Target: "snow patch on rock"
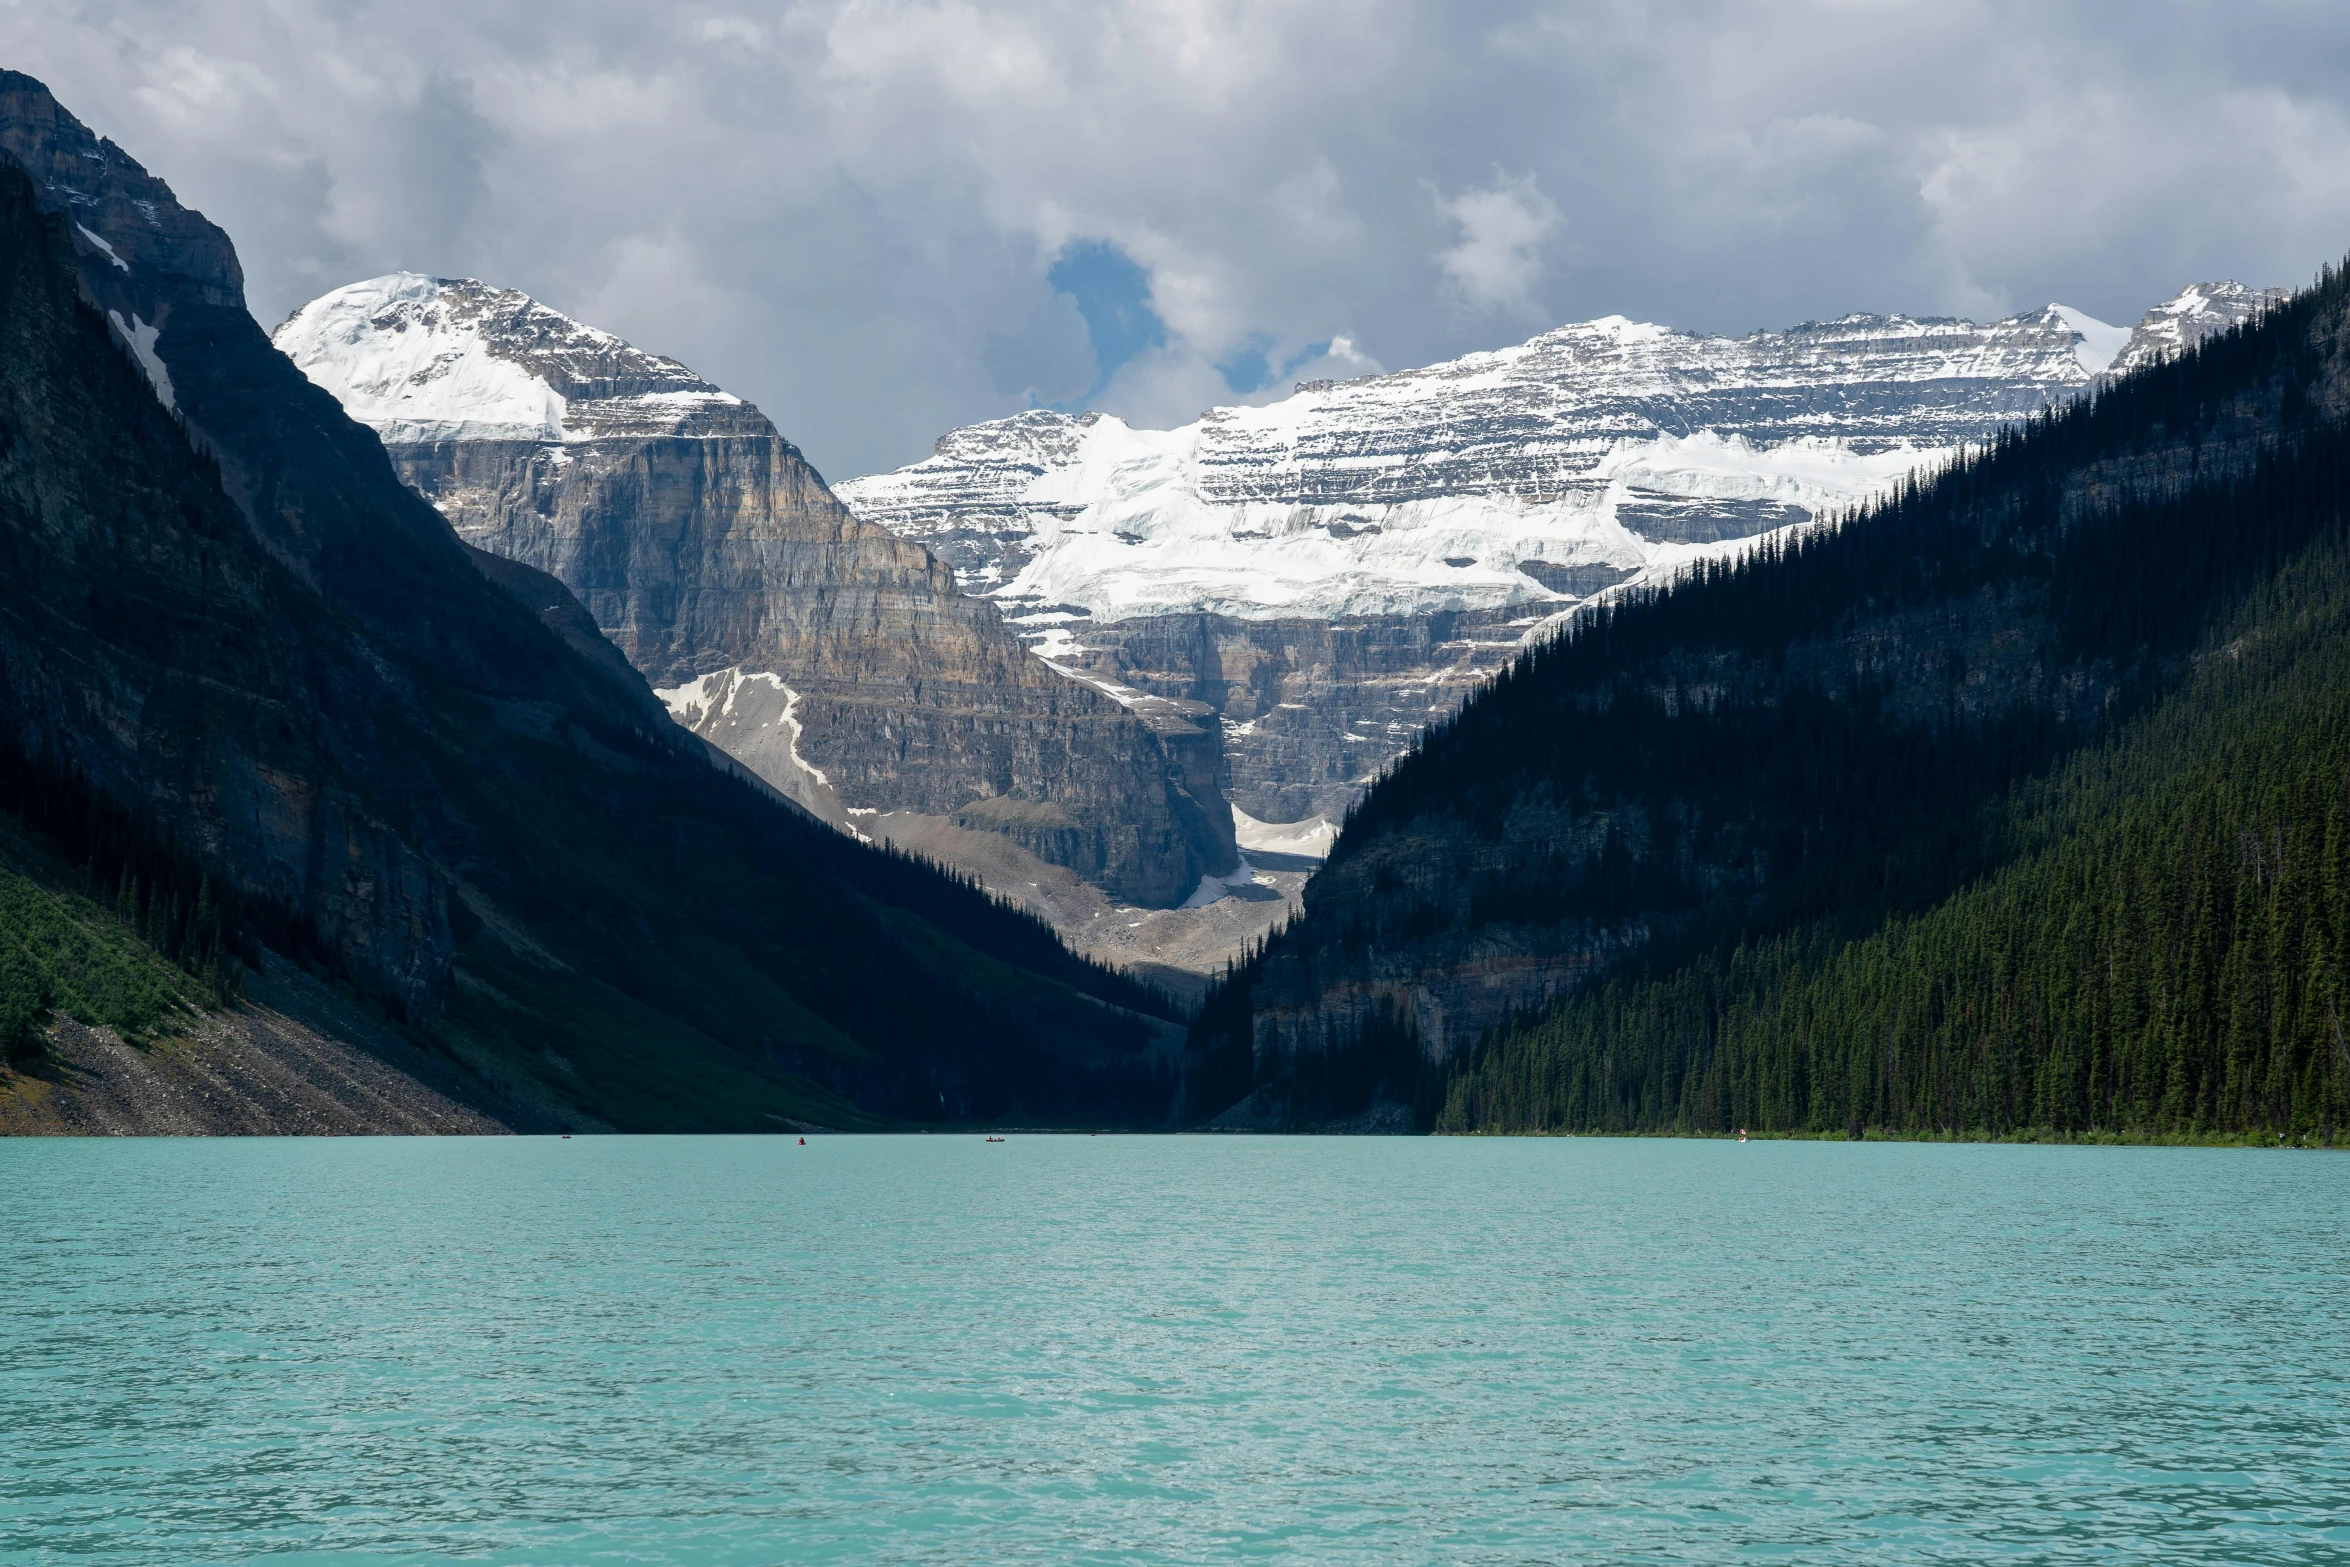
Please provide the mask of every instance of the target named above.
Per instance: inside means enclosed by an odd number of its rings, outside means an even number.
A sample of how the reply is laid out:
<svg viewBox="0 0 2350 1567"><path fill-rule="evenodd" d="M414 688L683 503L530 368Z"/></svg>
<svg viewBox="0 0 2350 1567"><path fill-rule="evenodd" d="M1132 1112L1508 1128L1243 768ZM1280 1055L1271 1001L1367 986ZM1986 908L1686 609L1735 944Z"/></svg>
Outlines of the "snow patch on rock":
<svg viewBox="0 0 2350 1567"><path fill-rule="evenodd" d="M713 721L733 717L739 700L751 686L763 684L784 698L784 706L774 722L786 731L788 755L792 763L819 787L831 788L827 774L800 753L799 744L803 731L795 711L802 697L773 672L743 670L735 667L717 671L676 687L655 689L655 693L681 726L701 734Z"/></svg>
<svg viewBox="0 0 2350 1567"><path fill-rule="evenodd" d="M1223 876L1206 875L1186 901L1178 906L1184 909L1195 909L1209 906L1226 898L1240 895L1257 886L1271 887L1271 883L1262 881L1243 853L1239 868Z"/></svg>
<svg viewBox="0 0 2350 1567"><path fill-rule="evenodd" d="M77 230L113 264L127 274L131 269L129 263L117 253L115 249L108 241L85 225L76 223Z"/></svg>
<svg viewBox="0 0 2350 1567"><path fill-rule="evenodd" d="M129 349L144 372L163 407L176 412L176 399L168 369L156 351L159 327L146 322L134 313L127 324L119 311L109 310L108 319L112 328Z"/></svg>
<svg viewBox="0 0 2350 1567"><path fill-rule="evenodd" d="M1300 822L1278 823L1263 822L1234 807L1233 816L1237 841L1243 850L1316 859L1326 859L1338 835L1338 826L1317 815Z"/></svg>
<svg viewBox="0 0 2350 1567"><path fill-rule="evenodd" d="M2083 390L2121 356L2132 335L2069 307L2050 306L1995 323L1863 314L1740 338L1703 336L1613 316L1560 328L1520 344L1413 371L1302 385L1292 396L1263 406L1218 408L1175 430L1139 430L1114 417L1036 411L950 432L923 462L835 486L858 515L928 545L1018 622L1024 607L1078 607L1102 621L1201 611L1243 618L1325 618L1525 607L1540 617L1622 581L1648 577L1793 523L1845 513L2008 423Z"/></svg>

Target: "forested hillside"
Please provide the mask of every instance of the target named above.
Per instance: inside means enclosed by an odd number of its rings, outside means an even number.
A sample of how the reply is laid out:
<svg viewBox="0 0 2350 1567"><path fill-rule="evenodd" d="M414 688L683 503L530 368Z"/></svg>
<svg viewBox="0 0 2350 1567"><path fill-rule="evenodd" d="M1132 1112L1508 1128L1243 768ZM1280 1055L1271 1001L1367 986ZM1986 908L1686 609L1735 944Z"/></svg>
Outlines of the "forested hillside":
<svg viewBox="0 0 2350 1567"><path fill-rule="evenodd" d="M1306 1125L1393 1101L1451 1129L1726 1127L2213 1134L2340 1125L2346 1063L2331 1031L2344 929L2330 900L2348 755L2330 748L2339 679L2323 626L2339 623L2345 284L2332 273L2250 327L2019 429L1858 518L1600 611L1519 663L1368 796L1307 898L1307 916L1232 977L1194 1028L1190 1110Z"/></svg>
<svg viewBox="0 0 2350 1567"><path fill-rule="evenodd" d="M1985 1133L2328 1136L2350 1122L2350 1048L2344 1035L2350 941L2350 547L2338 534L2310 548L2218 633L2182 687L2144 718L1984 813L1966 851L1999 867L1924 914L1897 914L1857 941L1830 918L1754 943L1641 965L1567 1000L1541 1021L1505 1030L1452 1076L1438 1126L1449 1131L1730 1131Z"/></svg>
<svg viewBox="0 0 2350 1567"><path fill-rule="evenodd" d="M247 959L259 962L261 929L307 957L315 954L274 910L250 911L217 880L64 767L31 759L0 744L0 1063L21 1071L43 1061L49 1022L58 1013L141 1042L202 1009L227 1005L242 994Z"/></svg>

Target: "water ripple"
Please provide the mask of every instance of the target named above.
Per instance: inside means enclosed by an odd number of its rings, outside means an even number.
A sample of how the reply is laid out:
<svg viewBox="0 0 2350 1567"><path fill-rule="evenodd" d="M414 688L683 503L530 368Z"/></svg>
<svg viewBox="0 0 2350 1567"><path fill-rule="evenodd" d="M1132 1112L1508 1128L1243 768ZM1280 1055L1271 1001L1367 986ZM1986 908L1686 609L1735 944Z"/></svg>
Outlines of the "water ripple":
<svg viewBox="0 0 2350 1567"><path fill-rule="evenodd" d="M2335 1157L2219 1151L1605 1142L905 1138L58 1142L0 1144L0 1556L99 1564L232 1560L553 1563L1448 1561L2339 1563L2350 1558L2350 1165Z"/></svg>

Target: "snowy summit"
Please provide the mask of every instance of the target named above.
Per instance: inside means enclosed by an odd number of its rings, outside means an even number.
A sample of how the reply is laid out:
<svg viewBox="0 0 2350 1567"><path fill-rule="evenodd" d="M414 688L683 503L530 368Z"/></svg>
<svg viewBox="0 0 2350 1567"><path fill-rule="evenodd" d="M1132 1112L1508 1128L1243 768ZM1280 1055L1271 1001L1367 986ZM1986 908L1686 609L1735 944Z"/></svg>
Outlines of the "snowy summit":
<svg viewBox="0 0 2350 1567"><path fill-rule="evenodd" d="M1562 327L1519 345L1416 370L1305 386L1271 406L1218 408L1174 431L1135 430L1114 417L1036 411L954 431L915 465L836 486L853 511L929 546L1031 628L1204 611L1244 619L1438 613L1512 608L1547 614L1609 586L1741 547L1760 534L1848 509L2005 424L2249 315L2268 296L2231 284L2198 286L2151 313L2135 332L2056 304L1992 323L1863 314L1739 338L1697 335L1615 316Z"/></svg>
<svg viewBox="0 0 2350 1567"><path fill-rule="evenodd" d="M611 334L580 323L511 289L498 289L473 279L439 279L403 271L344 286L305 305L272 334L275 345L389 445L494 440L545 442L581 441L618 433L667 433L707 412L741 407L740 401L673 360L645 353Z"/></svg>

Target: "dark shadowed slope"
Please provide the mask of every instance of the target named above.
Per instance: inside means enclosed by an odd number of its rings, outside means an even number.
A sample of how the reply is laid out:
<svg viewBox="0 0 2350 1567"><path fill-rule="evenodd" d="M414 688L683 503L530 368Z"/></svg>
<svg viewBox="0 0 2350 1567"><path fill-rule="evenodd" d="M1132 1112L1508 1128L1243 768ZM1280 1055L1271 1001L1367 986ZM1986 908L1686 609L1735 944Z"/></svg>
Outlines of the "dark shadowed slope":
<svg viewBox="0 0 2350 1567"><path fill-rule="evenodd" d="M1956 895L1849 940L1850 921L1815 920L1763 940L1640 964L1491 1041L1451 1077L1439 1125L1455 1131L1623 1130L2105 1135L2332 1140L2350 1121L2350 1051L2344 1048L2350 881L2350 542L2332 529L2211 634L2179 690L2066 765L1989 807L1958 847L1985 872Z"/></svg>
<svg viewBox="0 0 2350 1567"><path fill-rule="evenodd" d="M277 938L305 947L423 1040L514 1101L620 1128L750 1128L871 1116L1132 1119L1160 1112L1166 1090L1144 992L1070 957L1043 928L920 866L862 848L715 770L618 661L582 655L574 605L519 599L488 579L434 511L397 481L377 442L278 355L243 310L227 241L117 149L90 136L27 77L0 80L0 453L0 717L23 752L57 763L215 877Z"/></svg>
<svg viewBox="0 0 2350 1567"><path fill-rule="evenodd" d="M2332 613L2323 562L2342 534L2346 289L2334 275L2245 328L2016 432L1857 520L1593 615L1482 694L1366 799L1307 898L1308 915L1214 998L1194 1035L1193 1111L1316 1121L1391 1099L1432 1120L1453 1079L1449 1126L1865 1125L2230 1133L2336 1120L2345 1072L2311 966L2339 963L2344 932L2323 901L2272 901L2273 852L2239 884L2222 845L2270 833L2300 875L2319 876L2329 817L2304 808L2326 763L2332 666L2296 655L2231 685L2196 675L2197 659L2258 631L2265 647L2299 646L2277 628ZM1959 927L2020 953L2067 922L2120 973L2122 903L2060 888L2102 832L2142 845L2124 879L2183 855L2201 866L2188 885L2210 908L2127 915L2165 934L2137 978L2170 1000L2106 1031L2137 1029L2125 1093L2119 1045L2094 1043L2047 998L2087 979L1947 963L1938 943ZM2132 756L2129 786L2093 808L2063 767L2116 768ZM2299 929L2259 950L2212 934L2256 910ZM2219 755L2247 759L2233 804L2200 794ZM2230 963L2260 972L2186 1005L2177 999ZM1480 1038L1533 1014L1551 1021L1477 1057ZM2177 1087L2146 1088L2148 1051L2179 1057ZM1886 990L1934 991L1929 1031ZM2184 798L2204 799L2202 825L2152 826ZM1772 1040L1723 1020L1741 1007L1774 1016ZM1934 1093L1868 1086L1924 1070ZM1940 1032L1945 1012L1977 1018L1982 1032ZM2264 1097L2218 1084L2282 1083Z"/></svg>

